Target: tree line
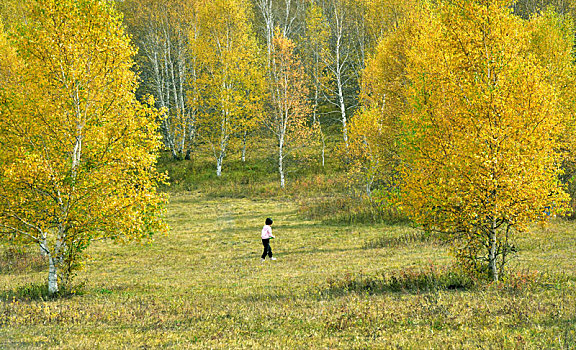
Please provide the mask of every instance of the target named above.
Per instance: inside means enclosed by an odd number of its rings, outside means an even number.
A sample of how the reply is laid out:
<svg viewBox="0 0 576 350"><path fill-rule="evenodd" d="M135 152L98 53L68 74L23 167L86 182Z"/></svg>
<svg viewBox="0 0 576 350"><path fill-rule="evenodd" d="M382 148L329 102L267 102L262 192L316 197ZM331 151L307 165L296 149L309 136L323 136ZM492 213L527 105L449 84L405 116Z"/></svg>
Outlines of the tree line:
<svg viewBox="0 0 576 350"><path fill-rule="evenodd" d="M276 139L278 164L281 186L285 186L285 157L306 143L317 147L319 162L326 163L325 123L340 123L341 139L346 148L349 144L349 120L358 107L359 79L365 61L383 32L394 27L401 15L400 1L328 0L314 1L292 0L242 0L212 1L190 0L171 1L129 0L120 3L128 27L140 52L139 58L143 94L153 94L164 113L161 126L165 146L175 159L186 159L202 145L207 145L215 161L217 176L221 175L223 162L230 143L240 144L244 161L248 138L258 131L265 130Z"/></svg>

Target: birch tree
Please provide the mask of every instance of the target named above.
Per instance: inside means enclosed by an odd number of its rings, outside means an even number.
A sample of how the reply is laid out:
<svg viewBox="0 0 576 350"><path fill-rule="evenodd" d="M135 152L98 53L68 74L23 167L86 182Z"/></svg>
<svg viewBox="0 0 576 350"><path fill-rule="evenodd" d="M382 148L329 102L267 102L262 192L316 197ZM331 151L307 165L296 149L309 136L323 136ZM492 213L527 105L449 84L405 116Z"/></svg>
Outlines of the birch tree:
<svg viewBox="0 0 576 350"><path fill-rule="evenodd" d="M57 293L71 278L73 271L81 266L83 253L93 240L110 238L120 242L136 239L143 239L164 228L161 215L164 198L156 192L157 184L165 179L155 171L156 153L160 144L155 120L158 113L135 100L137 79L132 70L135 51L123 29L120 16L109 1L89 0L31 0L28 4L27 19L11 37L20 65L1 90L0 129L0 239L38 245L45 252L49 262L48 289L51 294ZM10 55L2 55L0 62L5 62ZM5 41L0 40L0 46L6 46Z"/></svg>
<svg viewBox="0 0 576 350"><path fill-rule="evenodd" d="M245 137L251 127L256 127L254 120L261 117L260 106L265 90L263 73L265 70L249 19L247 3L243 0L220 0L216 1L199 1L198 8L201 26L199 33L192 46L201 68L197 82L201 94L200 133L202 140L208 144L215 159L217 176L221 176L223 163L231 138L240 136Z"/></svg>
<svg viewBox="0 0 576 350"><path fill-rule="evenodd" d="M547 71L531 52L531 31L526 21L512 14L508 0L470 1L442 1L419 16L411 47L408 51L406 75L408 82L406 96L411 108L402 118L406 139L402 149L403 175L402 204L407 213L416 221L452 240L455 253L462 264L471 270L488 274L495 282L500 279L510 255L514 250L514 236L527 233L529 223L546 219L546 213L562 213L568 199L559 181L563 156L559 151L565 115L559 94L549 80ZM573 45L565 45L568 51Z"/></svg>
<svg viewBox="0 0 576 350"><path fill-rule="evenodd" d="M272 56L275 33L278 28L283 36L290 38L297 35L300 29L301 23L305 8L305 1L301 0L253 0L256 8L261 18L261 29L267 48L267 55L269 64Z"/></svg>
<svg viewBox="0 0 576 350"><path fill-rule="evenodd" d="M553 85L557 93L562 107L560 111L564 113L564 120L560 151L564 154L561 179L571 197L572 218L576 207L576 100L574 96L576 92L576 75L573 49L574 41L573 37L574 29L574 24L571 16L557 13L551 8L532 17L529 22L529 30L531 34L530 49L546 72L546 80Z"/></svg>
<svg viewBox="0 0 576 350"><path fill-rule="evenodd" d="M308 7L306 14L305 33L302 44L303 48L304 56L303 60L307 69L311 90L312 110L312 122L316 129L322 145L321 154L321 165L325 166L325 152L326 144L319 111L320 103L323 102L323 87L326 83L326 77L324 73L325 67L323 56L328 47L329 29L327 22L325 20L321 7L312 2Z"/></svg>
<svg viewBox="0 0 576 350"><path fill-rule="evenodd" d="M322 7L330 29L330 38L328 50L324 52L323 59L329 79L329 83L325 87L324 91L325 95L325 100L336 108L342 128L342 136L347 149L349 144L348 137L348 122L350 109L356 106L357 101L358 79L357 70L361 65L357 48L354 47L352 39L352 20L348 0L323 0Z"/></svg>
<svg viewBox="0 0 576 350"><path fill-rule="evenodd" d="M286 181L286 158L290 151L309 136L309 129L306 124L306 119L309 112L309 107L307 103L307 97L308 93L303 69L299 60L295 53L295 44L278 31L273 44L274 48L271 71L272 78L271 92L273 104L273 112L265 120L265 125L270 129L277 139L278 161L278 166L281 187L285 189Z"/></svg>
<svg viewBox="0 0 576 350"><path fill-rule="evenodd" d="M197 134L197 127L196 122L198 101L196 88L197 70L197 59L190 50L190 42L197 34L197 20L193 0L128 0L122 4L130 28L141 51L140 55L144 92L152 94L155 98L157 105L164 113L160 121L164 144L171 153L174 159L189 159L192 151Z"/></svg>

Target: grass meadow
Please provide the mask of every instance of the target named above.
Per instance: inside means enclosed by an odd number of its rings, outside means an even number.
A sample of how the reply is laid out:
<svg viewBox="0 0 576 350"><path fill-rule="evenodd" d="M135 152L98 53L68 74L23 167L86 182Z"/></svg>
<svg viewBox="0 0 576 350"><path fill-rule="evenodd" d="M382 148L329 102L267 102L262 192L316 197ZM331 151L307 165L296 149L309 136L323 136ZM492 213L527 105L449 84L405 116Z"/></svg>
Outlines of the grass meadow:
<svg viewBox="0 0 576 350"><path fill-rule="evenodd" d="M324 172L311 166L299 166L309 173L289 173L289 190L279 191L273 157L254 162L228 162L221 180L214 176L212 163L195 160L179 163L161 162L170 175L171 193L166 217L171 229L151 242L120 245L105 241L95 242L89 249L85 267L77 274L71 295L53 299L46 299L47 267L36 248L20 249L0 245L0 349L106 349L110 348L269 349L549 349L576 349L576 222L556 220L545 227L535 226L529 234L518 241L518 256L510 263L510 276L500 284L475 281L457 271L445 245L429 237L402 220L382 213L366 204L353 205L338 175L341 171ZM259 235L266 216L274 219L272 248L278 261L259 262L262 247Z"/></svg>
<svg viewBox="0 0 576 350"><path fill-rule="evenodd" d="M21 266L7 266L6 251L0 281L2 300L0 304L0 348L32 348L55 349L88 348L229 348L320 349L417 348L456 349L467 348L576 349L576 242L573 223L558 221L545 228L535 227L530 237L520 241L518 258L514 260L512 276L502 284L486 284L470 280L456 273L446 247L425 237L407 224L333 225L304 219L297 206L290 200L259 200L244 198L213 198L197 192L172 194L167 216L171 229L169 234L157 237L153 243L122 246L107 242L98 242L91 247L89 260L75 280L79 287L76 295L46 301L34 293L34 288L42 288L47 272L34 260ZM277 261L260 262L261 246L258 235L264 218L269 216L275 219L273 229L277 238L272 244Z"/></svg>

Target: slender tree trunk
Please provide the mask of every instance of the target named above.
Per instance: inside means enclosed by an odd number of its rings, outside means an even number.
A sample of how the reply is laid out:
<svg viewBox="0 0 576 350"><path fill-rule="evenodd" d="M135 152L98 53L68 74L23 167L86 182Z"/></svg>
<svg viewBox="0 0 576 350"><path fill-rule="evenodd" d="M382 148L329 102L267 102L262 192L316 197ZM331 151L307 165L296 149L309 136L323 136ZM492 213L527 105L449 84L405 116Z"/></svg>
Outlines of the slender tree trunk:
<svg viewBox="0 0 576 350"><path fill-rule="evenodd" d="M220 138L218 148L219 146L217 157L217 176L219 177L221 176L222 166L223 160L225 156L227 147L227 143L229 139L230 133L229 124L229 111L224 108L221 110L222 116L220 127ZM222 90L226 91L226 86L224 85ZM216 150L214 154L216 157Z"/></svg>
<svg viewBox="0 0 576 350"><path fill-rule="evenodd" d="M49 256L49 267L48 286L49 294L54 294L58 292L59 291L58 286L57 265L57 258L53 256Z"/></svg>
<svg viewBox="0 0 576 350"><path fill-rule="evenodd" d="M344 46L344 20L345 18L344 9L336 7L334 9L334 29L336 40L334 50L334 67L333 72L335 75L338 101L337 104L340 110L341 117L341 121L343 128L343 137L347 150L349 146L347 128L347 122L346 107L344 95L344 84L343 77L349 57L349 53Z"/></svg>
<svg viewBox="0 0 576 350"><path fill-rule="evenodd" d="M157 49L153 49L153 53L149 53L149 58L153 65L154 74L154 78L158 102L161 107L165 108L166 104L165 97L163 89L165 84L162 74L163 68L160 67ZM166 115L162 121L162 128L163 140L164 144L167 148L171 150L172 157L175 159L177 158L174 148L174 142L171 136L172 135L171 130L170 116Z"/></svg>
<svg viewBox="0 0 576 350"><path fill-rule="evenodd" d="M247 133L245 130L243 137L242 154L241 159L242 157L242 162L244 163L246 159L246 155L247 141Z"/></svg>
<svg viewBox="0 0 576 350"><path fill-rule="evenodd" d="M274 34L274 16L272 6L272 0L258 0L257 5L264 19L265 29L264 27L266 37L268 53L267 57L268 59L268 64L270 67L270 60L272 56L273 47L273 41L272 41Z"/></svg>
<svg viewBox="0 0 576 350"><path fill-rule="evenodd" d="M47 246L47 241L45 236L41 238L40 247L40 252L42 257L48 257Z"/></svg>
<svg viewBox="0 0 576 350"><path fill-rule="evenodd" d="M218 177L220 177L222 172L222 167L223 159L224 157L222 152L221 152L217 159L217 168L216 172Z"/></svg>
<svg viewBox="0 0 576 350"><path fill-rule="evenodd" d="M225 158L227 143L227 137L228 136L223 133L222 138L220 142L220 147L217 159L217 176L220 177L222 172L222 167L224 156ZM224 130L224 129L225 128L221 129Z"/></svg>
<svg viewBox="0 0 576 350"><path fill-rule="evenodd" d="M372 195L371 191L372 181L371 177L369 177L366 182L366 193L368 197L371 201L372 198L371 195Z"/></svg>
<svg viewBox="0 0 576 350"><path fill-rule="evenodd" d="M279 147L279 168L280 178L281 188L285 189L285 181L284 166L283 161L284 157L283 150L283 137L280 138Z"/></svg>
<svg viewBox="0 0 576 350"><path fill-rule="evenodd" d="M499 275L496 262L497 244L496 233L495 229L493 224L493 226L490 232L490 238L489 261L489 267L494 281L497 282L499 278Z"/></svg>
<svg viewBox="0 0 576 350"><path fill-rule="evenodd" d="M180 160L178 154L175 149L172 143L170 144L172 156L174 160Z"/></svg>
<svg viewBox="0 0 576 350"><path fill-rule="evenodd" d="M338 91L338 103L340 108L342 127L343 125L343 138L347 149L349 146L347 130L347 122L346 107L344 97L343 87L342 80L342 73L340 69L340 64L338 61L338 66L337 70L336 79ZM339 57L339 52L336 56Z"/></svg>
<svg viewBox="0 0 576 350"><path fill-rule="evenodd" d="M325 142L325 137L322 130L320 130L322 140L322 144L321 159L322 167L325 167L325 147L326 149Z"/></svg>
<svg viewBox="0 0 576 350"><path fill-rule="evenodd" d="M341 120L343 128L343 137L345 144L346 148L350 147L349 146L347 130L347 121L346 108L344 100L344 94L343 96L342 86L340 82L340 79L338 79L338 90L339 88L338 94L341 116Z"/></svg>

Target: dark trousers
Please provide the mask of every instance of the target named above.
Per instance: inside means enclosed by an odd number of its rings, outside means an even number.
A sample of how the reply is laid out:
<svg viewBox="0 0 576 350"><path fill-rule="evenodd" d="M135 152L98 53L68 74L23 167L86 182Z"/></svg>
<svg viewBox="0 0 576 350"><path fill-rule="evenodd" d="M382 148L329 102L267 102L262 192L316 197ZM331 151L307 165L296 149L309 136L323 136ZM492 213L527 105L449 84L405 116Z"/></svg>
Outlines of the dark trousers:
<svg viewBox="0 0 576 350"><path fill-rule="evenodd" d="M272 255L272 251L270 245L270 239L262 239L262 244L263 242L264 249L263 253L261 257L264 260L267 254L271 259Z"/></svg>

